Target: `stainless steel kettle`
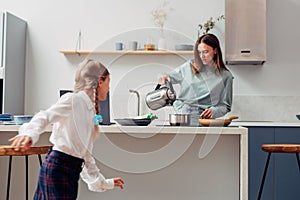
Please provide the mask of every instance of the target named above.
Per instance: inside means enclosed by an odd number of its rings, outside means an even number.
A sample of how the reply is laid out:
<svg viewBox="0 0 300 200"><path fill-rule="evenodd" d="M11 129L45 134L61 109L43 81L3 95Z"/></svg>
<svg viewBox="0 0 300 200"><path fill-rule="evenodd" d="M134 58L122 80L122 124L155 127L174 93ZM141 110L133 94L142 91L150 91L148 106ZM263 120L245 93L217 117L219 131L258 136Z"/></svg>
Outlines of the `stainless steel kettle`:
<svg viewBox="0 0 300 200"><path fill-rule="evenodd" d="M146 103L148 107L152 110L156 110L166 106L169 105L173 105L173 103L176 99L176 94L174 89L172 85L169 81L166 81L166 85L161 86L160 84L157 85L154 91L150 92L146 95Z"/></svg>

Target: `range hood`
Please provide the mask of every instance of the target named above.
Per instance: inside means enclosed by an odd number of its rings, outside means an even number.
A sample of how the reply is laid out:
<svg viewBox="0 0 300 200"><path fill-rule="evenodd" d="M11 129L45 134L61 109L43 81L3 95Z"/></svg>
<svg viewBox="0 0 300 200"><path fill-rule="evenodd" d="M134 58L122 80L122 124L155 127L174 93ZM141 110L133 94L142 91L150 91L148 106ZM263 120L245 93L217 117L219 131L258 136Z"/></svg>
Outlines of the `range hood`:
<svg viewBox="0 0 300 200"><path fill-rule="evenodd" d="M262 65L266 60L266 0L225 0L225 60L226 64L231 65Z"/></svg>

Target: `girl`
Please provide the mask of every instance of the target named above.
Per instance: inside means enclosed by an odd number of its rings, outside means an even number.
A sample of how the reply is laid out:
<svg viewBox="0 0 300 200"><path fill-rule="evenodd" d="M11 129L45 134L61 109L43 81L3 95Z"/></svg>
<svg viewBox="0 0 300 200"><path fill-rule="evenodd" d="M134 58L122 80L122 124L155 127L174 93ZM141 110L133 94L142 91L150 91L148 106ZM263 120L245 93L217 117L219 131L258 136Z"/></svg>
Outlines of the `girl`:
<svg viewBox="0 0 300 200"><path fill-rule="evenodd" d="M116 186L122 189L124 182L121 178L107 179L99 172L92 154L93 143L99 133L97 119L99 112L99 100L105 100L109 89L110 76L108 70L99 62L92 60L86 59L79 65L75 75L75 80L74 93L68 93L62 96L58 102L46 110L42 111L35 115L31 121L22 125L19 130L19 134L9 140L15 148L16 151L26 151L30 146L38 141L40 135L49 124L53 124L52 133L50 137L50 141L54 146L49 152L41 168L37 188L35 194L34 199L38 200L63 199L77 199L79 174L88 185L88 188L92 191L103 191L114 188Z"/></svg>

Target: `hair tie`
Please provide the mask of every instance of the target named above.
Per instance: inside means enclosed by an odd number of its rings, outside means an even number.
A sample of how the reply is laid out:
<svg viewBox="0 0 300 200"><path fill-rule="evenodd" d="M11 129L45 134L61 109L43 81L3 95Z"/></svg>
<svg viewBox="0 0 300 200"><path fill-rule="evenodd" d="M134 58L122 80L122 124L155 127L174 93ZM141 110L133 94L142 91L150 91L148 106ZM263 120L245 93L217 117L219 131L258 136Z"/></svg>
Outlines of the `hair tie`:
<svg viewBox="0 0 300 200"><path fill-rule="evenodd" d="M101 115L96 115L94 118L94 125L99 125L102 121L103 123L103 119Z"/></svg>

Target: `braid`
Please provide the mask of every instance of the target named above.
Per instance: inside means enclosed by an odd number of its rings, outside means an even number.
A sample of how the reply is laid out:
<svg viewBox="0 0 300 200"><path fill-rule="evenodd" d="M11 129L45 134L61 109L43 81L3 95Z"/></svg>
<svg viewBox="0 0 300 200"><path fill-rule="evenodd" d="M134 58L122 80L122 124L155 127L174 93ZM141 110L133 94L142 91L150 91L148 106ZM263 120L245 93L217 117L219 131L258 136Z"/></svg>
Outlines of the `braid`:
<svg viewBox="0 0 300 200"><path fill-rule="evenodd" d="M98 96L98 92L97 88L95 89L94 90L94 94L95 102L94 103L95 107L96 115L100 114L100 109Z"/></svg>
<svg viewBox="0 0 300 200"><path fill-rule="evenodd" d="M97 88L98 88L98 83L96 88L92 89L94 90L94 98L95 102L94 103L96 115L99 115L100 113L99 101L98 96L98 92ZM93 137L94 142L99 135L99 129L98 125L95 124L94 126Z"/></svg>

